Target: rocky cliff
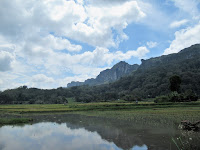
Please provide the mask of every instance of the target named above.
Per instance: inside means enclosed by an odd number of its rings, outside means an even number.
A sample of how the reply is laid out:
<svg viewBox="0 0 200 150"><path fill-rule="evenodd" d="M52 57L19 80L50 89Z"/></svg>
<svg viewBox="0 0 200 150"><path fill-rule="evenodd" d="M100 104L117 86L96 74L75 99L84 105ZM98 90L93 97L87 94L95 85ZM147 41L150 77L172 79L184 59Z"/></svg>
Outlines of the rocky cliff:
<svg viewBox="0 0 200 150"><path fill-rule="evenodd" d="M129 75L139 67L139 65L135 64L134 65L130 65L127 63L123 61L120 62L115 65L110 69L107 69L101 72L100 73L95 79L91 78L93 79L88 79L83 82L76 82L72 81L71 83L67 84L67 87L70 87L84 85L96 85L108 83L113 82L121 78L122 77Z"/></svg>

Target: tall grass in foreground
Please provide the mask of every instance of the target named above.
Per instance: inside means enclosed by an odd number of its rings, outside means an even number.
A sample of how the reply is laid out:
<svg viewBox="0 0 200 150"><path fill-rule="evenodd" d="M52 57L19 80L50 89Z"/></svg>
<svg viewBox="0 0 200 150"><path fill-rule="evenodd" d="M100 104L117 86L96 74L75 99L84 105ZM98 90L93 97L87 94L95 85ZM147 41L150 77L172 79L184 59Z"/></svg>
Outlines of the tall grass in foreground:
<svg viewBox="0 0 200 150"><path fill-rule="evenodd" d="M182 132L186 132L185 133L181 135L182 136L176 138L172 138L173 143L175 144L178 150L199 150L200 148L199 141L200 143L200 134L196 132L190 131L192 132L188 131L184 131Z"/></svg>

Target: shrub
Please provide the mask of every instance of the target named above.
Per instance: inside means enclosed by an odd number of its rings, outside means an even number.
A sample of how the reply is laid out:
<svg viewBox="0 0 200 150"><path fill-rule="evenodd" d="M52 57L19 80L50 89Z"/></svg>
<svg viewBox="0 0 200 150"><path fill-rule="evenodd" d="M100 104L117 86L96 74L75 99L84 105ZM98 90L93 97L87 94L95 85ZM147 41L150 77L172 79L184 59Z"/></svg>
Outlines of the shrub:
<svg viewBox="0 0 200 150"><path fill-rule="evenodd" d="M155 103L168 102L170 101L169 97L164 95L162 96L155 97L157 98L154 100Z"/></svg>

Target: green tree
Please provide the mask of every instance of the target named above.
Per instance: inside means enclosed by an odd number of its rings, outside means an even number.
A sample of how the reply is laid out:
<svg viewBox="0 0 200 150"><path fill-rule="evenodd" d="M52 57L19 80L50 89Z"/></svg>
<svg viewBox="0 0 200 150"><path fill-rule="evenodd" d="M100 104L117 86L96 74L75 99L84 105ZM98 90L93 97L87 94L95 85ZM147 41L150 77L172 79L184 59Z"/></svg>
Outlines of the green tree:
<svg viewBox="0 0 200 150"><path fill-rule="evenodd" d="M175 75L171 77L170 76L169 82L170 80L170 89L172 92L177 91L175 92L180 92L180 85L182 81L181 80L180 76L176 75Z"/></svg>

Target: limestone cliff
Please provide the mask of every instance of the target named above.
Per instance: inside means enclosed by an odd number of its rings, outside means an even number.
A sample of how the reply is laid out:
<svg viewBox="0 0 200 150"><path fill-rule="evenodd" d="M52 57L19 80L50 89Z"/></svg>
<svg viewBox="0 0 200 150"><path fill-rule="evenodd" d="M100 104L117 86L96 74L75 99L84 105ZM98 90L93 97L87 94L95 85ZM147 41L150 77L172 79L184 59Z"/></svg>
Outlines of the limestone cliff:
<svg viewBox="0 0 200 150"><path fill-rule="evenodd" d="M100 73L95 79L91 78L93 79L88 79L83 82L75 82L73 81L66 86L68 87L78 86L85 85L96 85L108 83L113 82L121 78L122 77L129 75L139 67L139 65L135 64L134 65L130 65L127 63L123 61L120 62L115 65L110 69L107 69L101 72Z"/></svg>

